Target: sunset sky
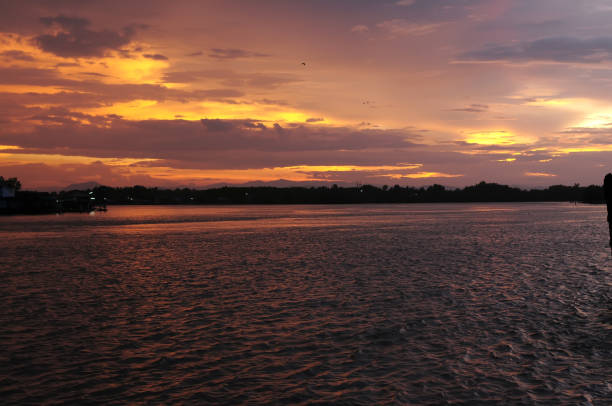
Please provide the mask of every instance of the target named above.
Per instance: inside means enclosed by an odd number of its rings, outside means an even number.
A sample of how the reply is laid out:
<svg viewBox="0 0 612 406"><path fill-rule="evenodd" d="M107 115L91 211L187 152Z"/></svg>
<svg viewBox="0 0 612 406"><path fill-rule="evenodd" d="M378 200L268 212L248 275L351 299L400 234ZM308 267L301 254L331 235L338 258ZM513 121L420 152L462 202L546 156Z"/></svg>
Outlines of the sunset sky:
<svg viewBox="0 0 612 406"><path fill-rule="evenodd" d="M25 189L61 188L69 184L92 181L111 186L139 185L169 187L278 180L317 181L345 184L466 186L482 180L526 187L560 184L599 184L612 165L612 0L406 0L94 1L75 0L23 1L0 0L0 176L20 178Z"/></svg>

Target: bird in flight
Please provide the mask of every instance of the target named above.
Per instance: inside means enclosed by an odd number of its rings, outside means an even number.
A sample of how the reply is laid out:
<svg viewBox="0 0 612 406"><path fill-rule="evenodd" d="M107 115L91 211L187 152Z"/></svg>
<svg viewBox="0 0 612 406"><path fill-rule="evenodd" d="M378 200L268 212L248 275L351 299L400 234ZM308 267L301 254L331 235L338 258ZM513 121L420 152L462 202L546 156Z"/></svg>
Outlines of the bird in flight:
<svg viewBox="0 0 612 406"><path fill-rule="evenodd" d="M306 62L302 62L300 63L304 66L306 66Z"/></svg>

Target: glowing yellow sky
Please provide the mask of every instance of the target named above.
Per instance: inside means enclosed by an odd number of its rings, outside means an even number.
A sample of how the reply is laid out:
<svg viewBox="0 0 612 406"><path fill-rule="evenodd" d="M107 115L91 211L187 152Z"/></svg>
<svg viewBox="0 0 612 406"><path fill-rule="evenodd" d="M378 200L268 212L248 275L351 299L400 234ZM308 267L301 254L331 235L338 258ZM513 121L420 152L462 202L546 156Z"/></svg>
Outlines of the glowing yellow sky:
<svg viewBox="0 0 612 406"><path fill-rule="evenodd" d="M433 2L351 4L350 9L341 1L318 5L317 19L305 13L304 4L296 3L281 9L268 2L251 3L233 0L216 10L198 2L172 5L157 1L146 2L147 13L135 12L134 4L119 5L116 11L85 3L69 8L59 5L11 4L11 16L0 33L0 89L3 127L0 144L0 167L17 174L24 165L84 165L82 177L105 177L99 173L86 174L98 161L128 182L127 174L138 175L153 185L158 180L181 182L234 182L283 179L298 181L319 180L358 182L442 180L459 185L482 179L518 184L552 176L569 183L591 181L596 169L612 161L606 154L612 151L612 102L606 70L612 58L606 51L589 48L591 36L564 43L568 30L545 33L551 42L559 44L557 54L539 46L538 35L500 28L524 26L529 21L549 21L544 7L495 0L441 9ZM258 123L266 148L258 148L253 139L228 132L197 133L176 138L177 145L170 144L174 120L196 123L203 119L225 121L232 128L231 120ZM570 27L575 15L591 16L603 0L585 4L566 3L556 6L557 19ZM579 172L559 165L581 154L599 154L588 171L589 160L576 162ZM592 22L593 39L612 34L610 27ZM151 134L151 119L168 127L168 135ZM36 174L28 171L24 184L36 184ZM125 149L113 132L124 131ZM159 143L159 149L148 149L149 143ZM109 151L117 151L117 157L108 158Z"/></svg>

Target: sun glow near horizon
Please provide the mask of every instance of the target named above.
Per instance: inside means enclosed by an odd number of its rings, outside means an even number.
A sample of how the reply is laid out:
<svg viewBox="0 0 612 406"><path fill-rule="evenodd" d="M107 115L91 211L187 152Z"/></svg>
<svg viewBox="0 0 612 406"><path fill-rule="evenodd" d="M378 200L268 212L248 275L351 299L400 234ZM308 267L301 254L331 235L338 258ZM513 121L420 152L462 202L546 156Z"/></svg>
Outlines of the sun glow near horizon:
<svg viewBox="0 0 612 406"><path fill-rule="evenodd" d="M602 48L599 39L612 36L612 28L593 22L590 35L575 38L554 27L508 32L498 26L523 26L525 22L544 17L536 6L506 3L494 13L484 4L459 4L446 9L434 2L399 2L392 0L351 5L357 14L349 13L337 2L316 4L316 19L299 1L281 8L270 2L236 2L218 10L190 3L117 3L112 14L104 10L104 3L52 4L33 2L6 4L12 13L0 33L0 151L0 171L28 183L71 182L82 175L72 167L82 165L82 173L123 184L133 181L183 184L190 179L270 180L279 178L380 184L392 179L404 185L443 181L452 186L463 186L483 179L511 184L533 184L536 173L556 173L558 182L587 183L605 166L612 166L612 104L606 72L612 52ZM565 27L579 27L575 15L589 22L600 0L554 8ZM493 41L488 45L473 41L484 34ZM401 166L398 162L418 162L418 167ZM576 166L576 170L558 168L560 164ZM53 174L40 169L53 166Z"/></svg>

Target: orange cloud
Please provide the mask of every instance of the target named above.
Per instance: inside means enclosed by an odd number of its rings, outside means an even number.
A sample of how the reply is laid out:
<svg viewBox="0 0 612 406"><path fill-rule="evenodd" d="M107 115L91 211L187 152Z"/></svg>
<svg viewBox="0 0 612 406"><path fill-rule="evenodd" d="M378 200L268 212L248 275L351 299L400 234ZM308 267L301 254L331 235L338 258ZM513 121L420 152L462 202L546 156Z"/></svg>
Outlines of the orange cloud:
<svg viewBox="0 0 612 406"><path fill-rule="evenodd" d="M548 173L542 172L524 172L525 176L532 177L553 177L558 176L555 174Z"/></svg>

